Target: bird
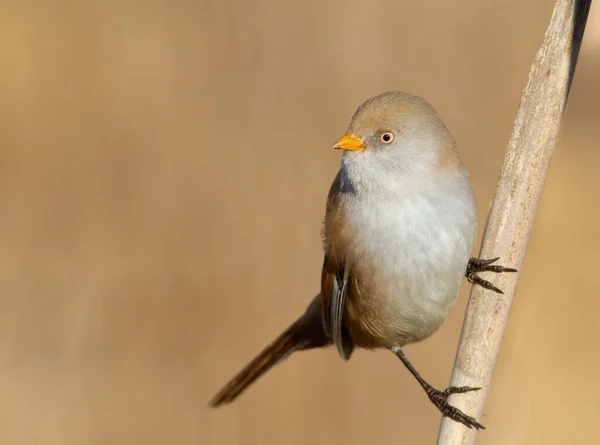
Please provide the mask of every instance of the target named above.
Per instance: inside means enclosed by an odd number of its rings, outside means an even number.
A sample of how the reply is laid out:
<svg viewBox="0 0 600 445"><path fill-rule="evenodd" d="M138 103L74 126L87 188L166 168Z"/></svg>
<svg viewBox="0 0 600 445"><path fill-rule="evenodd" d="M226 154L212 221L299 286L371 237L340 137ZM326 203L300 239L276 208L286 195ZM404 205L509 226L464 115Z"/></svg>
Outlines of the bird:
<svg viewBox="0 0 600 445"><path fill-rule="evenodd" d="M463 279L499 293L500 289L478 276L478 272L515 272L515 269L493 264L500 258L484 259L470 257L477 231L477 207L468 172L459 157L454 138L432 105L422 97L402 91L389 91L370 98L360 105L351 118L347 131L333 146L341 152L341 165L328 192L321 236L324 254L320 291L312 300L304 313L223 387L209 403L215 407L231 402L264 373L296 351L333 346L344 360L349 360L355 348L371 350L386 349L395 354L423 388L431 401L442 414L470 428L485 428L477 420L448 403L448 396L481 389L467 386L438 390L422 378L403 351L404 346L427 339L440 328L456 300Z"/></svg>

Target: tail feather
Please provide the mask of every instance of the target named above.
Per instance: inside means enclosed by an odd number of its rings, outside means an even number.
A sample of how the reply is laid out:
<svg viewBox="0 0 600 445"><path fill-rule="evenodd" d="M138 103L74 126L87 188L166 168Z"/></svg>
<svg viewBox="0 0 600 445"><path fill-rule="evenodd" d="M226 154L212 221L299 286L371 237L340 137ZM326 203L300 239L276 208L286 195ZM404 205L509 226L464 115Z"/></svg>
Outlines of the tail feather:
<svg viewBox="0 0 600 445"><path fill-rule="evenodd" d="M250 385L275 365L282 361L295 351L299 350L323 347L330 345L331 341L324 332L321 315L321 297L319 293L312 301L303 315L268 346L220 390L218 394L211 400L210 405L215 407L232 402Z"/></svg>
<svg viewBox="0 0 600 445"><path fill-rule="evenodd" d="M305 345L288 329L258 355L228 383L219 392L211 401L210 406L215 407L232 402L236 398L250 385L275 365L284 359L295 350L302 349Z"/></svg>

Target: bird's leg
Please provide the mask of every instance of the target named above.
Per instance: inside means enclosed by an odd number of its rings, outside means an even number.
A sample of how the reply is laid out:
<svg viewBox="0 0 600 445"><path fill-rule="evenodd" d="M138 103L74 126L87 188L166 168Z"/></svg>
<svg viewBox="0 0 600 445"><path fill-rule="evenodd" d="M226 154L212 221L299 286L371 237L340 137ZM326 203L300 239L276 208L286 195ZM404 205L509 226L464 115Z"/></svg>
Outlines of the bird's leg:
<svg viewBox="0 0 600 445"><path fill-rule="evenodd" d="M487 260L475 258L470 258L467 267L465 275L467 279L470 283L476 284L488 289L492 290L498 293L503 294L501 290L488 281L483 279L476 275L479 272L485 272L487 271L496 273L515 272L518 270L498 265L491 265L499 259L499 257Z"/></svg>
<svg viewBox="0 0 600 445"><path fill-rule="evenodd" d="M461 387L450 387L443 391L439 391L424 380L409 361L400 347L394 347L392 350L421 385L425 391L432 403L440 410L443 415L463 424L469 428L482 429L486 428L473 418L465 414L461 411L448 403L447 399L450 394L463 393L481 389L467 386Z"/></svg>

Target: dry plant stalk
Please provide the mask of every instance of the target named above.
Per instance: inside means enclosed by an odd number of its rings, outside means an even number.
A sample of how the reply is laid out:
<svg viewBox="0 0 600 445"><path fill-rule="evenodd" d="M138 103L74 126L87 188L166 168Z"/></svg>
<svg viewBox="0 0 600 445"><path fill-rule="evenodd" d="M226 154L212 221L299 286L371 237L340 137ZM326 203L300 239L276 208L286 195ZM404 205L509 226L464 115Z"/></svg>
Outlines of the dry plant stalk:
<svg viewBox="0 0 600 445"><path fill-rule="evenodd" d="M511 267L522 268L551 157L570 87L584 31L591 0L558 0L541 46L532 66L516 117L504 164L490 212L481 247L480 258L500 257L502 264ZM495 284L504 291L505 295L497 295L478 286L472 287L450 385L482 387L480 391L451 396L451 403L464 412L480 420L482 414L519 277L517 273L494 276ZM437 445L465 445L475 443L477 433L450 419L442 418Z"/></svg>

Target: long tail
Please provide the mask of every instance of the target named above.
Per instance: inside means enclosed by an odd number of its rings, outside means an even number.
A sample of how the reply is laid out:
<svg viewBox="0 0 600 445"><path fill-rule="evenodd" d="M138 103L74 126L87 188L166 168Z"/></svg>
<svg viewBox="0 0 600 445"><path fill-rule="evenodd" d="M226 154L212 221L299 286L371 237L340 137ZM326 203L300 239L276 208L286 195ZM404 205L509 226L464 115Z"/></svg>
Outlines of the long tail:
<svg viewBox="0 0 600 445"><path fill-rule="evenodd" d="M258 355L229 382L223 387L210 403L214 407L231 402L236 398L251 384L270 369L277 363L295 350L300 349L301 344L293 336L288 329Z"/></svg>
<svg viewBox="0 0 600 445"><path fill-rule="evenodd" d="M290 354L298 350L309 349L329 345L330 341L324 333L321 321L320 308L320 294L313 301L303 316L302 316L259 354L218 392L209 404L214 408L231 402L239 396L244 390L276 364L282 361Z"/></svg>

